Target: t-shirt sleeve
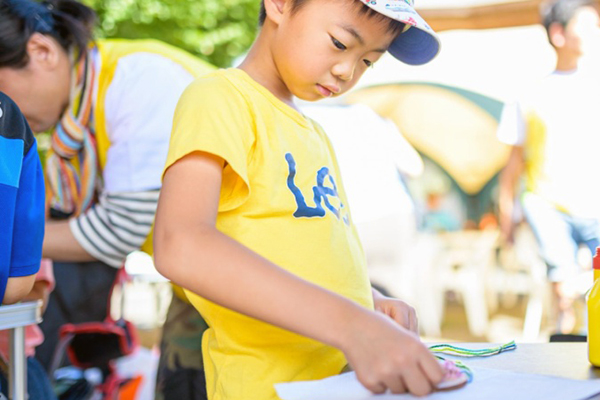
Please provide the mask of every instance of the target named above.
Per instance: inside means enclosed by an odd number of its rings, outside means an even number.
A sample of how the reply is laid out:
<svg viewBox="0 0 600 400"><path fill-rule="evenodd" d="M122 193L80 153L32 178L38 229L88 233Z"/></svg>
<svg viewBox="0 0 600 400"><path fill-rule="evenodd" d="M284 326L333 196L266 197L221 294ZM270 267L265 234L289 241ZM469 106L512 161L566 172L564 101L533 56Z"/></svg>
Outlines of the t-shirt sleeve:
<svg viewBox="0 0 600 400"><path fill-rule="evenodd" d="M227 211L237 208L248 198L249 192L248 166L250 154L255 141L255 124L251 109L246 99L231 83L221 76L214 74L197 80L187 88L180 99L176 109L165 171L183 157L198 151L206 152L222 158L226 162L223 173L219 207L219 211Z"/></svg>
<svg viewBox="0 0 600 400"><path fill-rule="evenodd" d="M15 217L13 233L12 256L9 276L16 277L32 275L38 272L41 260L45 218L45 189L44 180L36 143L34 142L24 158L15 207Z"/></svg>
<svg viewBox="0 0 600 400"><path fill-rule="evenodd" d="M497 136L502 143L515 146L522 146L525 141L526 122L523 114L522 105L518 103L506 103L502 111L498 127Z"/></svg>

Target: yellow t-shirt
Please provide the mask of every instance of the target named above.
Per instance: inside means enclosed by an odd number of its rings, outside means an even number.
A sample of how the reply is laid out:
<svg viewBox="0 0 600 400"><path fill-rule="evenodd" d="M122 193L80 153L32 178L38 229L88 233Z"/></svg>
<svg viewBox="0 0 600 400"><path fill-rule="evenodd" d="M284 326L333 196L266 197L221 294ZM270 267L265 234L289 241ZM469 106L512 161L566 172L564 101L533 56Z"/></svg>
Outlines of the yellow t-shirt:
<svg viewBox="0 0 600 400"><path fill-rule="evenodd" d="M216 228L293 274L349 298L366 307L373 309L371 290L366 271L366 261L356 230L351 221L337 163L326 135L318 125L285 104L239 69L229 69L215 72L198 79L186 89L177 106L166 168L194 151L203 151L220 156L225 162ZM316 379L339 373L346 362L342 353L334 348L221 307L186 290L188 298L206 320L210 328L203 336L203 351L209 400L265 400L277 398L273 384L286 381Z"/></svg>

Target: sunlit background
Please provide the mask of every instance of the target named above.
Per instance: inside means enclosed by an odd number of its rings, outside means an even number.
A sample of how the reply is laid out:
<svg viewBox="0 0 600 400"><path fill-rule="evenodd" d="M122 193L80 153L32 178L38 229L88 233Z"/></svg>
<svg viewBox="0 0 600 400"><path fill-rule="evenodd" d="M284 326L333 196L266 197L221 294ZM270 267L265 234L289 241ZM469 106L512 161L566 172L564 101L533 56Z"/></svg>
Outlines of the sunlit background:
<svg viewBox="0 0 600 400"><path fill-rule="evenodd" d="M523 224L517 232L516 246L506 250L499 241L498 216L498 174L507 160L509 150L495 138L501 111L536 81L553 70L556 59L537 14L540 1L422 0L415 6L439 33L443 48L437 59L425 66L413 67L400 64L386 55L369 70L354 90L341 98L324 101L322 105L301 104L307 115L319 121L331 135L342 169L352 211L369 259L374 285L413 304L419 313L421 332L429 340L506 342L510 340L547 341L553 323L547 314L549 297L543 262L539 258L535 241L529 229ZM155 38L186 49L220 68L237 65L255 38L259 0L83 0L97 10L99 17L98 37ZM138 324L143 342L149 349L156 345L169 301L169 285L152 271L151 259L137 252L129 257L128 268L134 277L126 292L126 316ZM369 195L362 187L370 184L395 202L375 216L364 205ZM387 150L398 150L386 160L365 155L364 146L382 146L388 135L401 135ZM400 176L388 173L394 168L400 169ZM582 253L582 265L591 261ZM591 58L583 63L597 63Z"/></svg>

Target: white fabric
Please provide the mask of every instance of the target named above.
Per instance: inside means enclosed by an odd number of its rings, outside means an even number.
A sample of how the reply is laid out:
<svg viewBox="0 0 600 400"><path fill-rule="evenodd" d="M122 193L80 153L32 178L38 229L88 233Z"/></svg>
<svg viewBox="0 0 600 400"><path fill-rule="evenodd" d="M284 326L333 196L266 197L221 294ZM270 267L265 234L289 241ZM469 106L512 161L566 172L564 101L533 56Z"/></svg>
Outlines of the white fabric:
<svg viewBox="0 0 600 400"><path fill-rule="evenodd" d="M113 79L106 93L105 102L106 125L111 145L108 151L106 164L103 175L106 192L129 192L156 189L161 186L161 174L166 160L174 110L178 100L185 87L193 81L193 76L181 66L168 58L156 54L146 53L134 53L120 59Z"/></svg>
<svg viewBox="0 0 600 400"><path fill-rule="evenodd" d="M546 132L543 146L542 174L536 184L536 191L540 196L554 204L564 207L575 216L600 218L600 204L597 197L600 191L597 187L598 175L598 156L600 149L600 88L600 80L596 71L577 70L569 73L555 72L547 77L511 112L510 107L505 115L498 136L505 143L516 145L523 145L527 133L522 115L532 111L545 124ZM512 126L512 134L510 130L506 126Z"/></svg>
<svg viewBox="0 0 600 400"><path fill-rule="evenodd" d="M302 108L304 113L319 123L324 129L331 141L339 163L354 223L376 220L390 215L403 214L411 214L413 210L412 200L401 183L398 173L402 172L412 176L420 175L424 166L419 155L406 140L391 121L384 120L364 104L344 107L320 106L306 106Z"/></svg>
<svg viewBox="0 0 600 400"><path fill-rule="evenodd" d="M414 291L411 285L414 281L410 277L412 272L406 263L410 256L416 233L416 221L415 210L412 199L400 178L399 173L412 177L419 176L423 171L423 161L416 151L401 134L394 123L381 117L366 105L340 106L305 105L302 109L304 113L322 125L332 144L339 164L353 222L355 223L367 260L370 280L386 289L392 295L407 300L414 299Z"/></svg>
<svg viewBox="0 0 600 400"><path fill-rule="evenodd" d="M503 108L497 133L498 139L504 143L513 146L521 146L524 144L525 136L525 130L526 128L520 104L517 101L512 103L506 103Z"/></svg>

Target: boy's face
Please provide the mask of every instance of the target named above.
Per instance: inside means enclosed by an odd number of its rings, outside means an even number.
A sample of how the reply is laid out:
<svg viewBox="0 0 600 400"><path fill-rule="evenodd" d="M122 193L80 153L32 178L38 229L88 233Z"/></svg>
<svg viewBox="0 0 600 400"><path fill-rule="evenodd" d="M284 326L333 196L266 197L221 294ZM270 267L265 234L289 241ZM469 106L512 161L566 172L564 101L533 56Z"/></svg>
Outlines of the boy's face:
<svg viewBox="0 0 600 400"><path fill-rule="evenodd" d="M594 7L581 7L575 14L564 29L564 47L579 56L593 51L597 51L596 47L600 44L600 26L599 28L600 19L598 13Z"/></svg>
<svg viewBox="0 0 600 400"><path fill-rule="evenodd" d="M289 0L284 7L283 14L274 36L272 48L273 59L282 81L291 93L301 99L311 101L342 94L352 88L368 67L378 60L387 49L396 35L390 32L386 20L366 16L359 13L361 3L356 0L310 0L292 14Z"/></svg>

